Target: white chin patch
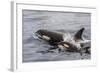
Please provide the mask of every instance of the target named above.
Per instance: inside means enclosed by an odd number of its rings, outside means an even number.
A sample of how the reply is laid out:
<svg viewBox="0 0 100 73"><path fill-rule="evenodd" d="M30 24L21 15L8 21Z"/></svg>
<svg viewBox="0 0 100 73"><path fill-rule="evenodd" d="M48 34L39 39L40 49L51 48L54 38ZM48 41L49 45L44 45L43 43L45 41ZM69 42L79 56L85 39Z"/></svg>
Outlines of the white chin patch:
<svg viewBox="0 0 100 73"><path fill-rule="evenodd" d="M51 40L49 39L51 38L45 35L42 36L42 37L47 40Z"/></svg>
<svg viewBox="0 0 100 73"><path fill-rule="evenodd" d="M58 46L62 51L66 49L61 45L58 45Z"/></svg>

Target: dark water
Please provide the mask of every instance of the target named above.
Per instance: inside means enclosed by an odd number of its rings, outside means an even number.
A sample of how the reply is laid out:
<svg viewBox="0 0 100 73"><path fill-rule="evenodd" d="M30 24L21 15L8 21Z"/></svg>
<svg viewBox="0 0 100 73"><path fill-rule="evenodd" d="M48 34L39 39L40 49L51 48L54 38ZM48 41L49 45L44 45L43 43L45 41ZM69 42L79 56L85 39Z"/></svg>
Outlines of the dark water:
<svg viewBox="0 0 100 73"><path fill-rule="evenodd" d="M72 34L70 35L74 35L74 33L78 32L76 31L83 27L85 28L85 30L83 34L83 37L89 40L90 40L91 34L91 14L87 13L81 13L65 12L57 12L43 11L27 10L23 10L23 49L22 54L23 58L23 62L29 62L46 61L52 61L69 60L77 60L86 59L90 59L91 56L88 54L83 54L81 57L79 53L74 53L64 52L58 53L56 49L55 52L56 53L47 53L45 54L37 53L37 51L42 51L46 50L50 47L52 47L45 42L37 39L38 38L33 38L36 37L32 34L35 33L37 30L42 29L55 30L61 32L66 32L64 33L68 32Z"/></svg>

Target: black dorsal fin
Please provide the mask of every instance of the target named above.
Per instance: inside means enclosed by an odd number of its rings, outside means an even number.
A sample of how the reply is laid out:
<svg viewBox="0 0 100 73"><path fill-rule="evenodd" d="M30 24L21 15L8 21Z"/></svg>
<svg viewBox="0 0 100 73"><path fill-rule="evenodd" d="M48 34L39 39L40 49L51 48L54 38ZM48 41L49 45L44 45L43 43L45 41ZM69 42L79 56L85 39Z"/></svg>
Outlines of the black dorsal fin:
<svg viewBox="0 0 100 73"><path fill-rule="evenodd" d="M85 29L86 28L82 28L79 30L78 31L74 36L75 41L80 40L82 40L82 36L83 32Z"/></svg>

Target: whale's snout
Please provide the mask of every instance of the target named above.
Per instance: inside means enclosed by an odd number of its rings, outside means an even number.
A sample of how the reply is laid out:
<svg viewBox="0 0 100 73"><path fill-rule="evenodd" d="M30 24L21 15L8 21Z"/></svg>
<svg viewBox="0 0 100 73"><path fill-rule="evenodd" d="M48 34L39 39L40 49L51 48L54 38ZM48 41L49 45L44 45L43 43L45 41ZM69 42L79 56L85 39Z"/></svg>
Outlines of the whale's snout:
<svg viewBox="0 0 100 73"><path fill-rule="evenodd" d="M40 31L37 31L33 33L32 36L36 39L41 39L42 35Z"/></svg>

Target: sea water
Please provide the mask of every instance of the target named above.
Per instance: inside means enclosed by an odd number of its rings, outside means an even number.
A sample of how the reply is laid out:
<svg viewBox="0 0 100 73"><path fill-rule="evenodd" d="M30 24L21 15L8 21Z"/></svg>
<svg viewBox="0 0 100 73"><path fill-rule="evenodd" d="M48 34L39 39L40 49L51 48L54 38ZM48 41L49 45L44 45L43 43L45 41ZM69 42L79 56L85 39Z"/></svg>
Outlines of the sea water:
<svg viewBox="0 0 100 73"><path fill-rule="evenodd" d="M77 53L73 52L60 52L60 53L56 50L54 50L54 53L49 52L44 54L40 53L37 52L40 51L44 51L50 48L52 46L50 45L49 44L42 40L40 40L36 37L34 33L38 30L41 29L45 29L65 33L69 32L67 33L70 33L73 37L74 35L77 31L83 27L85 28L85 30L83 34L83 38L90 40L91 40L91 14L87 13L71 12L61 12L45 11L28 10L23 10L22 15L23 19L23 23L22 24L23 28L22 30L23 30L22 34L23 38L22 39L23 43L22 41L23 46L22 51L23 62L33 62L50 61L54 61L71 60L83 60L92 58L90 54L85 54L85 53L81 56L80 54L76 52Z"/></svg>

